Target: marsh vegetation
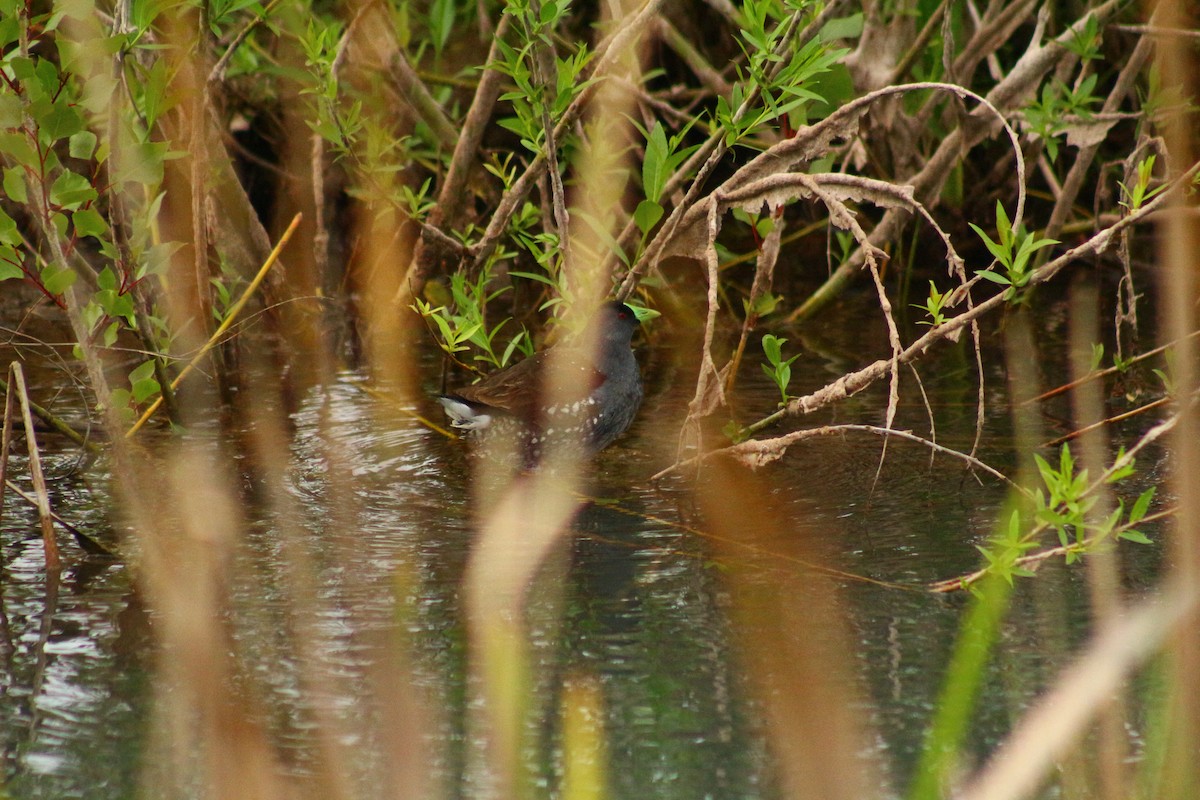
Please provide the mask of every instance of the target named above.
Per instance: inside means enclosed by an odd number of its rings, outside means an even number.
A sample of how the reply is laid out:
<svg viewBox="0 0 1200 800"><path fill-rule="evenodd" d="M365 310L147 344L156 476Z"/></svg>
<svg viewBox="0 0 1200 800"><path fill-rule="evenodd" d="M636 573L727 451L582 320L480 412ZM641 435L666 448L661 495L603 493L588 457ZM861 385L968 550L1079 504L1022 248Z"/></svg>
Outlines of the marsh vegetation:
<svg viewBox="0 0 1200 800"><path fill-rule="evenodd" d="M582 4L551 0L326 3L244 0L0 1L0 339L6 403L0 463L1 795L148 797L1194 797L1200 784L1194 751L1200 739L1200 408L1195 9L1187 3L772 0ZM640 310L644 405L630 433L591 461L569 447L532 472L467 458L430 398L585 329L590 310L612 296Z"/></svg>

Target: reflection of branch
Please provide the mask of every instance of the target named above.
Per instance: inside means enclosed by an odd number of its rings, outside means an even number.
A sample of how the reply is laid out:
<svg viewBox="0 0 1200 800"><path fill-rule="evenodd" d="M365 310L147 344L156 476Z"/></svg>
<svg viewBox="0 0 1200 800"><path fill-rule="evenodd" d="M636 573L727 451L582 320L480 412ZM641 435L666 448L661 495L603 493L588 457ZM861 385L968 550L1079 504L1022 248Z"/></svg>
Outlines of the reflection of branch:
<svg viewBox="0 0 1200 800"><path fill-rule="evenodd" d="M30 711L29 734L30 741L35 740L45 704L39 701L45 684L48 661L46 650L56 620L60 583L59 569L47 570L45 583L46 593L44 607L42 611L37 642L34 649L35 655L35 665L31 682L29 704Z"/></svg>
<svg viewBox="0 0 1200 800"><path fill-rule="evenodd" d="M721 451L722 455L729 456L751 467L759 467L781 457L787 447L807 439L814 439L849 432L872 433L878 437L902 439L924 446L937 453L959 459L1016 489L1021 488L999 470L966 453L947 447L908 431L895 431L891 428L883 428L873 425L828 425L818 428L807 428L802 431L795 431L777 439L745 441ZM681 468L702 460L704 456L697 456L676 466ZM653 481L677 467L671 467L654 476Z"/></svg>
<svg viewBox="0 0 1200 800"><path fill-rule="evenodd" d="M114 557L118 554L109 547L103 544L96 538L65 520L61 515L51 509L49 513L52 520L60 525L73 535L81 549L90 555L102 555ZM9 480L5 480L4 484L19 497L36 508L38 504L37 498L30 495L13 482Z"/></svg>
<svg viewBox="0 0 1200 800"><path fill-rule="evenodd" d="M1059 437L1045 443L1044 447L1052 447L1075 439L1091 431L1141 414L1172 402L1170 397L1163 397L1126 412L1103 419Z"/></svg>
<svg viewBox="0 0 1200 800"><path fill-rule="evenodd" d="M862 432L889 438L893 437L925 446L935 454L942 454L961 460L1018 490L1019 486L998 470L973 456L941 445L911 432L863 424L839 424L810 429L798 430L778 438L767 440L751 440L717 451L722 455L729 456L752 468L764 465L780 458L786 448L801 441L809 439L837 435L847 432ZM711 453L703 456L697 456L672 466L653 476L650 480L656 480L675 470L691 466L717 453Z"/></svg>

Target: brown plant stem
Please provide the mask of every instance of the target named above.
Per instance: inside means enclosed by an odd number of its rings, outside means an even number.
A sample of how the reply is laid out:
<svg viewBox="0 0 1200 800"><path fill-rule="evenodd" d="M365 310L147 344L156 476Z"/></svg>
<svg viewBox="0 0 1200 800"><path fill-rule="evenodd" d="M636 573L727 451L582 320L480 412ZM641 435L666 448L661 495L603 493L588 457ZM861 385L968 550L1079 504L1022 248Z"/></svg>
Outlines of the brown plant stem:
<svg viewBox="0 0 1200 800"><path fill-rule="evenodd" d="M61 561L54 531L47 487L42 467L30 408L29 399L22 368L20 362L11 362L8 372L9 384L12 391L7 395L5 407L5 458L7 457L8 433L13 393L19 401L29 457L29 469L38 511L44 550L45 566L48 572L56 572L61 565Z"/></svg>

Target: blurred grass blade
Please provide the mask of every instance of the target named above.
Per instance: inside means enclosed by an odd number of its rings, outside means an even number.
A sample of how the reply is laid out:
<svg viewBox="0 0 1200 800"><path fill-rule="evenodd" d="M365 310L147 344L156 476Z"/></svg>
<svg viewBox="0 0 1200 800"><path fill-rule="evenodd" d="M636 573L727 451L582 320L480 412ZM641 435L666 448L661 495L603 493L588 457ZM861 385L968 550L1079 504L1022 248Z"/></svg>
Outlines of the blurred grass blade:
<svg viewBox="0 0 1200 800"><path fill-rule="evenodd" d="M908 792L908 800L939 800L947 795L954 775L959 766L959 754L970 723L987 666L999 633L1001 623L1008 608L1013 586L1007 580L993 572L974 586L975 592L969 609L963 618L950 662L936 706L936 713L926 736L923 750Z"/></svg>

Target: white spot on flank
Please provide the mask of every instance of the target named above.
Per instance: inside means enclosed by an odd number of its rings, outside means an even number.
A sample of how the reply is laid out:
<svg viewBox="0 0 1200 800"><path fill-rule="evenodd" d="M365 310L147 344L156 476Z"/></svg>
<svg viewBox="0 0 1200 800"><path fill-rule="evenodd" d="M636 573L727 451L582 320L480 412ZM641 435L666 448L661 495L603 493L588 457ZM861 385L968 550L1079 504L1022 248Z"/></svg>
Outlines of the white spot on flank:
<svg viewBox="0 0 1200 800"><path fill-rule="evenodd" d="M451 421L451 427L462 430L481 430L487 428L492 421L491 415L477 411L467 404L453 398L445 397L437 398Z"/></svg>

